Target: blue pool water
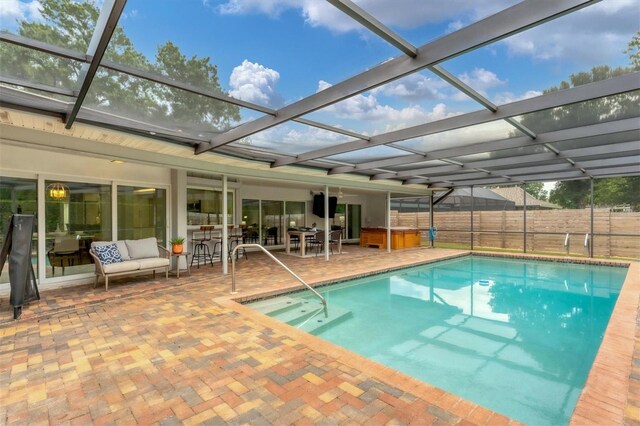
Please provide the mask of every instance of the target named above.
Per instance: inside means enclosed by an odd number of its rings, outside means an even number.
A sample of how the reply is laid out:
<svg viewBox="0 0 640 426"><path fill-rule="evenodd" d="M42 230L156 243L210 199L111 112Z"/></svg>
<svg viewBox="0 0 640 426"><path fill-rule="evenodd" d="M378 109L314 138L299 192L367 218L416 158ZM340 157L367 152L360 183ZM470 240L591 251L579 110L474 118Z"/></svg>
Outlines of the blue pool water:
<svg viewBox="0 0 640 426"><path fill-rule="evenodd" d="M325 287L320 289L328 304L328 318L318 309L319 301L307 292L289 294L280 302L271 299L255 303L257 309L378 362L520 421L532 424L567 424L594 359L628 268L468 256Z"/></svg>

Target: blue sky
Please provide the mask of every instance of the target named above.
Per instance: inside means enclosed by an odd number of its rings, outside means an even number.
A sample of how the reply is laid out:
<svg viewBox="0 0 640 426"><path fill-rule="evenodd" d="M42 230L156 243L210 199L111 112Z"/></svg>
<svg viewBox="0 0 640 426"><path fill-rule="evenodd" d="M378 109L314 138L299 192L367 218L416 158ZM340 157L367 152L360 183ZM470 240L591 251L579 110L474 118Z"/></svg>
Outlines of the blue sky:
<svg viewBox="0 0 640 426"><path fill-rule="evenodd" d="M259 104L277 108L309 95L396 56L399 52L322 0L128 0L120 24L138 49L152 59L159 44L171 39L187 55L207 56L218 66L220 83L231 95ZM546 88L568 78L571 73L589 69L597 64L624 65L628 62L624 51L629 40L639 28L640 0L606 0L578 12L445 62L441 65L496 103L500 104L538 95ZM428 71L423 71L316 112L307 117L370 135L435 120L482 108ZM417 46L474 22L513 4L515 0L359 0L359 5ZM252 138L255 145L268 147L276 139L279 149L294 153L308 151L312 139L314 148L333 144L345 138L314 129L287 123ZM0 0L0 15L3 27L11 29L17 19L38 20L38 0ZM244 110L242 121L250 120L260 114ZM504 126L495 126L496 138L506 131Z"/></svg>

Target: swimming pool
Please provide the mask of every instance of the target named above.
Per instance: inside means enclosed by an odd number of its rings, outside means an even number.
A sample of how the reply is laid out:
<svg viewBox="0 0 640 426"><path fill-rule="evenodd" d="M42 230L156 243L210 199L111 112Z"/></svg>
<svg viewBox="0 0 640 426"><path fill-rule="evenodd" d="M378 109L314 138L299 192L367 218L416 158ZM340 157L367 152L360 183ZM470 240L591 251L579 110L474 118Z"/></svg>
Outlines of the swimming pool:
<svg viewBox="0 0 640 426"><path fill-rule="evenodd" d="M374 276L318 289L328 301L328 318L319 307L319 302L306 291L254 303L255 308L343 347L515 419L532 424L567 424L587 377L627 271L626 268L529 260L469 256Z"/></svg>

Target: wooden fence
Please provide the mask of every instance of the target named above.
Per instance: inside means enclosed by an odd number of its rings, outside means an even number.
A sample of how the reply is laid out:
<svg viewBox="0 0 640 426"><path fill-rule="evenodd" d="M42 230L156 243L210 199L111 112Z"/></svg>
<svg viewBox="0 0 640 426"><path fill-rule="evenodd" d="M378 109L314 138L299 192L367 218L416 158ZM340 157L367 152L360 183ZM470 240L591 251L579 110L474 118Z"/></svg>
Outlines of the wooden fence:
<svg viewBox="0 0 640 426"><path fill-rule="evenodd" d="M566 252L564 244L566 233L570 234L569 253L574 254L587 254L588 250L584 245L585 234L589 233L591 228L590 209L564 210L527 210L527 251ZM612 212L607 209L594 209L594 255L600 257L613 257L640 258L640 212ZM524 236L523 231L524 217L522 211L475 211L473 217L474 247L498 248L522 250L524 245ZM438 230L437 242L471 245L471 212L434 212L434 223ZM428 242L429 212L402 213L391 211L391 226L417 227L423 231L423 242Z"/></svg>

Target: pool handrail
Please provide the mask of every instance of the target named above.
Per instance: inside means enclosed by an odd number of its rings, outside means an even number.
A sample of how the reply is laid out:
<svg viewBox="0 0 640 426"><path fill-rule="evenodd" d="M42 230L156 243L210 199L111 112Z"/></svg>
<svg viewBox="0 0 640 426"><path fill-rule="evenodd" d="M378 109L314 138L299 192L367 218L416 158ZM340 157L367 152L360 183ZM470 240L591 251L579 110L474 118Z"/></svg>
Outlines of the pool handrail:
<svg viewBox="0 0 640 426"><path fill-rule="evenodd" d="M260 244L250 243L243 243L235 246L231 254L232 266L232 285L231 294L236 294L235 263L236 253L239 248L245 248L252 247L261 249L261 250L282 267L320 299L325 309L327 305L325 298L321 295L301 278L295 273Z"/></svg>

